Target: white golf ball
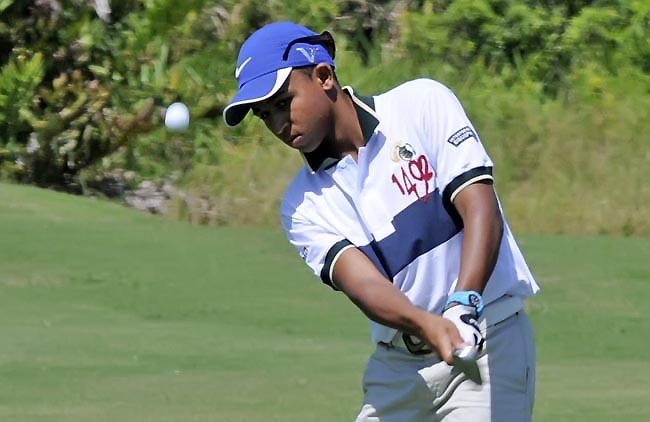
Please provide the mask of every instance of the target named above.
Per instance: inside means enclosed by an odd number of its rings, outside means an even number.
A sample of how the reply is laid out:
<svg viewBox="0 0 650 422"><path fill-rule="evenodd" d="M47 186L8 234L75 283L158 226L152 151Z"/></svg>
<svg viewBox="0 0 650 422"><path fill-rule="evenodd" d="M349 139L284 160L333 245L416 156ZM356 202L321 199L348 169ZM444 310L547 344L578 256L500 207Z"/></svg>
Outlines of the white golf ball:
<svg viewBox="0 0 650 422"><path fill-rule="evenodd" d="M190 119L190 115L189 110L187 106L181 102L175 102L170 105L167 109L165 115L165 124L168 129L174 131L184 131L188 127Z"/></svg>

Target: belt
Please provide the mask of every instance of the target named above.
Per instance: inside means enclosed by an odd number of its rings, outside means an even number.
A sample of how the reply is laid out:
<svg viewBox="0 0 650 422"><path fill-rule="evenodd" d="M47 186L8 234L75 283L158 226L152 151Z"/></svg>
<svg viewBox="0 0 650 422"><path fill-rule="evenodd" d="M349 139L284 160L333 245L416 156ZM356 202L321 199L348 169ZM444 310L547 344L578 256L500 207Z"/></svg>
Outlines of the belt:
<svg viewBox="0 0 650 422"><path fill-rule="evenodd" d="M478 321L479 328L483 335L486 335L487 328L495 325L507 319L521 311L524 307L524 301L521 297L506 295L486 305L482 316ZM417 337L400 331L398 331L390 342L379 342L379 345L389 348L396 348L405 350L413 354L428 354L434 352L427 344Z"/></svg>

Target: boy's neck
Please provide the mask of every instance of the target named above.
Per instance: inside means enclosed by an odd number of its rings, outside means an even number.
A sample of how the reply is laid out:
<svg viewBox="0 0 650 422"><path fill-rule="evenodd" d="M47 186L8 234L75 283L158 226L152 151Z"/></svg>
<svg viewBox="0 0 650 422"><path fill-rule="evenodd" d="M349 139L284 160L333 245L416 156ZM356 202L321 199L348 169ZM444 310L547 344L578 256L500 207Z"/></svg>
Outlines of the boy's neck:
<svg viewBox="0 0 650 422"><path fill-rule="evenodd" d="M336 158L342 158L349 154L356 161L358 157L358 150L365 145L365 141L354 104L348 93L343 90L339 89L338 101L334 103L334 138L331 145Z"/></svg>

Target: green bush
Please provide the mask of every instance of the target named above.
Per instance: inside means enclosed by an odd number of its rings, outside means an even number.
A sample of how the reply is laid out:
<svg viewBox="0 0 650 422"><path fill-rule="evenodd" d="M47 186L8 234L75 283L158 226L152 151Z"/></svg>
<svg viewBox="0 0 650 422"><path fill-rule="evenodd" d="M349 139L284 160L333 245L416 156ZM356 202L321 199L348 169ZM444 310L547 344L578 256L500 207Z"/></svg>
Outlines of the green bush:
<svg viewBox="0 0 650 422"><path fill-rule="evenodd" d="M145 178L158 182L171 177L186 194L175 199L177 217L208 224L276 224L276 204L294 169L301 165L298 156L272 139L261 125L253 123L231 130L224 127L220 114L236 87L232 74L239 45L252 31L267 22L286 19L303 23L318 31L328 29L336 35L338 78L367 94L377 93L413 77L433 77L455 89L497 164L499 192L515 225L528 231L648 234L648 191L639 181L648 163L643 144L647 118L648 76L650 72L650 6L645 0L611 1L422 0L407 2L396 0L279 1L137 0L110 0L111 13L106 15L84 0L29 2L0 0L0 177L80 192L95 178L119 168L136 174L133 184ZM191 108L191 126L185 133L169 133L161 125L166 105L181 100ZM631 181L615 186L610 174Z"/></svg>
<svg viewBox="0 0 650 422"><path fill-rule="evenodd" d="M14 177L26 171L24 161L21 155L25 153L30 126L27 116L33 105L32 100L35 91L43 79L44 71L42 54L38 53L30 55L26 52L17 51L0 70L0 132L2 136L0 140L0 175L7 177Z"/></svg>

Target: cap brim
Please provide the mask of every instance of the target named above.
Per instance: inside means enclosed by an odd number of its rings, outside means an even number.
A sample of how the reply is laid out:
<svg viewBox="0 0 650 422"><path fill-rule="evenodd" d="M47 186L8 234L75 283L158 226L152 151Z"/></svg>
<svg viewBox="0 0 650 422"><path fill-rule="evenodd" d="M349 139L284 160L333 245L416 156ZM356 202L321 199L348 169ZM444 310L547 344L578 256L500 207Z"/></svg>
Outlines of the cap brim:
<svg viewBox="0 0 650 422"><path fill-rule="evenodd" d="M284 84L291 72L292 67L287 67L259 77L244 84L223 111L223 117L226 124L230 127L234 127L242 121L250 109L252 104L272 97Z"/></svg>

